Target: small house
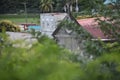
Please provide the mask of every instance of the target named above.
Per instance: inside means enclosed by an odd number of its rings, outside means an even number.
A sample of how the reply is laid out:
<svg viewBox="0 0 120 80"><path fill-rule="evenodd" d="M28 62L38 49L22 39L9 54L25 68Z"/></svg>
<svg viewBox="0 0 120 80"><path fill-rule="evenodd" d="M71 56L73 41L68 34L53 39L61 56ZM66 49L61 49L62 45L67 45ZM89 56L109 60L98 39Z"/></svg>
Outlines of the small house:
<svg viewBox="0 0 120 80"><path fill-rule="evenodd" d="M84 45L86 38L87 40L89 36L91 40L96 40L101 39L103 41L107 41L111 40L107 37L109 36L104 35L99 26L98 25L98 24L95 20L95 18L79 19L77 20L72 17L71 21L69 18L68 20L75 23L72 25L73 27L73 29L70 30L69 27L70 25L67 27L58 26L56 30L55 30L53 34L54 38L59 45L66 48L75 53L83 53L84 51ZM73 30L74 28L76 24L78 28L79 27L76 31L80 29L82 31L78 31L79 33L79 34L75 32L75 30ZM101 19L104 19L102 16Z"/></svg>

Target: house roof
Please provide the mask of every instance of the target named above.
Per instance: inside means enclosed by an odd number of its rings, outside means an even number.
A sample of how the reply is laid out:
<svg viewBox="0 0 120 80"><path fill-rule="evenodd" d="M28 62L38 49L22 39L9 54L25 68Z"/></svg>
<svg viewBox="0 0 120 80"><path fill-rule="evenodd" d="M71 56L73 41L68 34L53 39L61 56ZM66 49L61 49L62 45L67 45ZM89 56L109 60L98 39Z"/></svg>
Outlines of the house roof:
<svg viewBox="0 0 120 80"><path fill-rule="evenodd" d="M95 18L91 18L81 19L76 20L74 17L70 17L73 18L70 20L74 20L76 24L80 25L80 27L81 27L87 31L89 33L90 33L93 38L93 39L97 40L95 39L100 39L104 41L112 40L110 39L109 38L109 37L105 35L104 34L98 25L98 22L95 21ZM57 27L55 31L54 31L52 35L55 37L55 36L57 33L61 28L60 26L58 27ZM100 17L101 20L105 20L105 18L104 17Z"/></svg>
<svg viewBox="0 0 120 80"><path fill-rule="evenodd" d="M104 34L98 25L98 24L95 20L95 18L89 18L85 19L80 19L76 21L81 25L82 28L83 26L83 30L84 29L88 32L93 36L93 38L107 39L109 38L105 35ZM102 16L101 19L104 19Z"/></svg>

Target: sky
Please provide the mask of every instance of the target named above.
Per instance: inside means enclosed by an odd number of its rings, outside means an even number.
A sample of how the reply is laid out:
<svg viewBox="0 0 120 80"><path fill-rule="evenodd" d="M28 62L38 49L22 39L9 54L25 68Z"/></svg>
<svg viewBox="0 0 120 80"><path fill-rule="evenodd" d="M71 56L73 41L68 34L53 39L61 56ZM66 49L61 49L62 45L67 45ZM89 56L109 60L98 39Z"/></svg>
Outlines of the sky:
<svg viewBox="0 0 120 80"><path fill-rule="evenodd" d="M117 1L115 0L107 0L103 3L106 4L113 3Z"/></svg>

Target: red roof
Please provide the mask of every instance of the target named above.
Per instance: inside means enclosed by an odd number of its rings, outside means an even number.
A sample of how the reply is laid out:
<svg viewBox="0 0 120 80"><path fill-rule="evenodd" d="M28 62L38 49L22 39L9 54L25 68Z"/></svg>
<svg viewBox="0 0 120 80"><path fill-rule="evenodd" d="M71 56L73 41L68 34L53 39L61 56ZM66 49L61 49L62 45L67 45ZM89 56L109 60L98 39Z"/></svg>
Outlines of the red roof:
<svg viewBox="0 0 120 80"><path fill-rule="evenodd" d="M105 34L103 33L98 25L98 24L95 20L95 18L86 18L88 19L83 19L77 20L80 25L88 32L95 38L106 39L108 39L107 36L103 35ZM100 19L105 19L103 17Z"/></svg>

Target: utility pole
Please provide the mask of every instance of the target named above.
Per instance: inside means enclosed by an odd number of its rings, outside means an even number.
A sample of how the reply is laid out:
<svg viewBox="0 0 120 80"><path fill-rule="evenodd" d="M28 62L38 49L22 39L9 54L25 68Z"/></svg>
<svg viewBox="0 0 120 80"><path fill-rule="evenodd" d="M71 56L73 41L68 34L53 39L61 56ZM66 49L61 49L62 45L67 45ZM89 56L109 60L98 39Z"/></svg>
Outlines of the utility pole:
<svg viewBox="0 0 120 80"><path fill-rule="evenodd" d="M27 19L27 11L26 2L22 3L24 4L25 16L25 20L27 25L28 20Z"/></svg>

